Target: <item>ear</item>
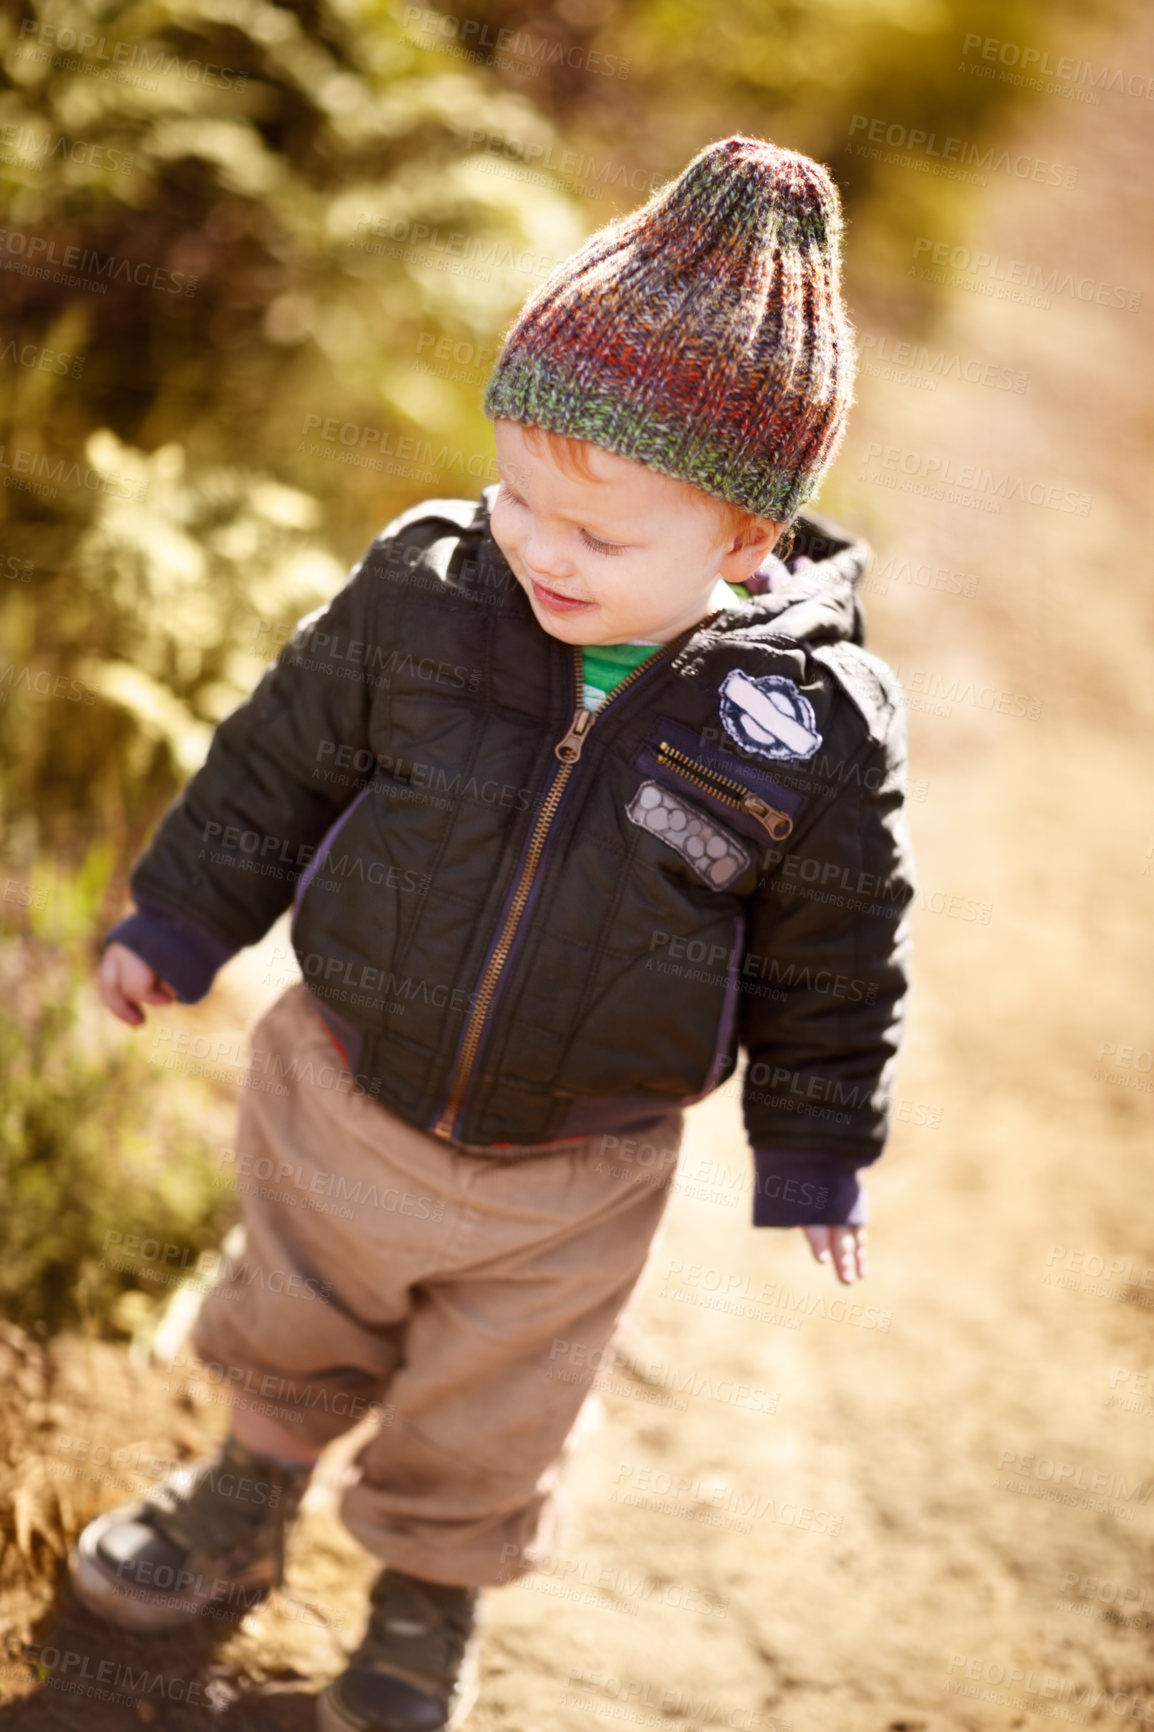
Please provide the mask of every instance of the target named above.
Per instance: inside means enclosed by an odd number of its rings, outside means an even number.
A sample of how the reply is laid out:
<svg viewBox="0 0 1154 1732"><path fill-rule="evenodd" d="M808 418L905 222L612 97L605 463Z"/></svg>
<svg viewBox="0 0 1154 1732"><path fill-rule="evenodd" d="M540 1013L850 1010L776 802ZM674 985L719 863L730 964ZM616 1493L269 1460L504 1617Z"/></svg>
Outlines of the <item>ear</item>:
<svg viewBox="0 0 1154 1732"><path fill-rule="evenodd" d="M745 546L738 546L735 541L723 556L717 571L723 580L730 583L744 583L757 569L776 544L784 527L782 523L767 522Z"/></svg>

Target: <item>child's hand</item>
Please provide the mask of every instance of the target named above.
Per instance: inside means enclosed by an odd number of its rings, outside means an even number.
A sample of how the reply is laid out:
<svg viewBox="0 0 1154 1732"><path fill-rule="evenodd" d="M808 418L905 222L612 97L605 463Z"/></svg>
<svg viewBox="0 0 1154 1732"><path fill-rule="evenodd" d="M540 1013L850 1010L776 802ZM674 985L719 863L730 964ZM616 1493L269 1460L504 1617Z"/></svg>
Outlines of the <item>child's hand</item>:
<svg viewBox="0 0 1154 1732"><path fill-rule="evenodd" d="M832 1264L838 1279L845 1285L869 1274L866 1247L867 1227L831 1226L805 1226L804 1231L816 1260L827 1265Z"/></svg>
<svg viewBox="0 0 1154 1732"><path fill-rule="evenodd" d="M141 1006L146 1003L161 1004L173 1002L176 996L174 990L156 974L144 960L127 946L115 941L107 945L97 972L98 991L103 1002L120 1019L133 1026L139 1026L146 1019Z"/></svg>

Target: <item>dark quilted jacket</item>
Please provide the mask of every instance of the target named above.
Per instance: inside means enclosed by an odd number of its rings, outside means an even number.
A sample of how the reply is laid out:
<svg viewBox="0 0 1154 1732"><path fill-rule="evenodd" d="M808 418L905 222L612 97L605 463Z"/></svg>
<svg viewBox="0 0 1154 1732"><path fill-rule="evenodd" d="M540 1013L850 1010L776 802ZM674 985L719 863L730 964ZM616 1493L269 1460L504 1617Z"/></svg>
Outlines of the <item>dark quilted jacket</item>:
<svg viewBox="0 0 1154 1732"><path fill-rule="evenodd" d="M904 824L905 726L900 686L887 666L864 649L857 591L867 550L824 519L801 518L791 568L771 560L773 588L702 623L638 669L594 714L579 710L580 653L542 631L490 533L488 488L479 501L432 500L401 514L379 535L329 606L304 620L250 697L217 728L206 762L165 815L131 879L138 912L108 934L134 947L189 1002L204 995L220 962L260 938L291 902L295 955L321 1012L365 1089L413 1125L494 1153L595 1132L630 1134L722 1085L747 1049L743 1114L759 1168L754 1219L765 1224L863 1219L855 1173L883 1149L907 979L908 912L915 889Z"/></svg>

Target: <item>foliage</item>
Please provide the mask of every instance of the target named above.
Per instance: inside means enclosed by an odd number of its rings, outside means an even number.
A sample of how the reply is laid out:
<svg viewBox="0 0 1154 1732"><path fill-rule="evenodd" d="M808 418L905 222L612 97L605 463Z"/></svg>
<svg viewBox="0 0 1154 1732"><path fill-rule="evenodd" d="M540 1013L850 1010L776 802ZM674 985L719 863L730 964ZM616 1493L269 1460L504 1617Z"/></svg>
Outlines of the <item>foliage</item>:
<svg viewBox="0 0 1154 1732"><path fill-rule="evenodd" d="M255 0L104 8L45 0L21 24L9 13L3 62L14 87L0 98L7 231L0 284L15 341L5 343L3 664L0 668L0 745L13 769L0 790L9 813L35 799L46 842L78 852L102 812L111 817L122 862L203 749L207 725L239 701L295 617L337 586L346 563L414 492L473 492L488 478L478 406L414 366L419 335L466 329L487 340L531 284L515 261L527 248L561 257L582 238L577 206L565 193L502 182L480 171L463 141L469 129L526 131L540 125L528 103L404 41L396 25L337 11L320 18ZM374 222L406 235L419 223L485 259L466 275L447 251L374 242ZM338 565L317 533L339 509L347 520ZM389 457L403 437L414 450Z"/></svg>
<svg viewBox="0 0 1154 1732"><path fill-rule="evenodd" d="M0 969L4 1006L0 1013L0 1218L3 1222L3 1256L0 1260L0 1312L19 1325L42 1324L51 1330L80 1321L105 1331L125 1293L135 1291L155 1300L168 1295L163 1278L195 1266L197 1253L219 1241L224 1192L213 1185L213 1170L203 1138L175 1114L170 1077L152 1066L141 1048L109 1026L88 985L83 942L91 928L108 868L108 850L94 849L80 874L54 884L43 871L24 881L7 876L0 939ZM117 1250L134 1231L166 1248L167 1256L121 1259Z"/></svg>
<svg viewBox="0 0 1154 1732"><path fill-rule="evenodd" d="M0 801L8 813L34 805L46 842L79 856L98 823L111 827L120 868L203 750L209 726L250 690L261 661L396 510L429 493L473 493L491 477L491 435L479 409L480 390L503 326L528 293L598 220L639 201L710 138L744 128L831 161L855 216L850 262L861 284L908 306L933 290L905 278L911 233L958 234L965 184L881 164L849 149L854 114L985 140L1019 87L958 70L964 38L985 35L1049 44L1063 15L1039 0L743 0L719 11L700 0L563 0L548 14L516 0L479 0L467 17L359 0L289 7L264 0L39 0L0 19L0 54L12 87L0 96L0 195L6 208L0 287L13 340L4 345L0 723Z"/></svg>
<svg viewBox="0 0 1154 1732"><path fill-rule="evenodd" d="M339 585L343 569L315 538L321 511L312 497L236 465L207 467L191 474L184 448L174 443L149 454L124 446L107 429L88 438L87 467L108 485L97 497L92 520L77 536L63 572L45 577L36 614L18 589L9 607L6 665L0 671L0 698L8 699L8 798L13 808L61 810L79 849L92 833L113 833L129 849L175 786L200 764L214 724L246 695L295 620ZM17 620L16 603L23 601L25 618Z"/></svg>
<svg viewBox="0 0 1154 1732"><path fill-rule="evenodd" d="M906 325L931 313L934 288L907 276L914 241L921 235L963 242L977 194L990 175L979 167L992 147L1004 144L1011 111L1035 100L1044 83L1014 71L1024 46L1050 53L1054 62L1069 52L1074 22L1105 7L1039 4L1037 0L779 0L737 0L718 10L691 0L653 0L631 12L613 32L618 47L631 58L642 99L631 109L637 125L625 134L629 149L644 130L649 149L673 170L684 155L683 137L707 139L723 128L768 136L831 165L851 218L847 266L852 296L885 303L888 317ZM910 133L920 133L925 143L910 145ZM1004 43L1008 65L996 57Z"/></svg>

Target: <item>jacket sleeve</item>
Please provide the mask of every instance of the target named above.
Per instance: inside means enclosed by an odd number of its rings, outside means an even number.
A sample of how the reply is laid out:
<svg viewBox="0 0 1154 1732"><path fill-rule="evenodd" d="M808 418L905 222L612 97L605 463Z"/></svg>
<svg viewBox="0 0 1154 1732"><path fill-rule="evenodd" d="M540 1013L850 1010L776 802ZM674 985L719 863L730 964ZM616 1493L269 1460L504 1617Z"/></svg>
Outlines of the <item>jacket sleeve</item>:
<svg viewBox="0 0 1154 1732"><path fill-rule="evenodd" d="M367 651L383 629L383 589L389 586L387 528L350 573L348 581L327 606L305 617L248 699L217 726L205 762L164 815L129 880L137 911L105 935L136 950L185 1002L195 1002L208 991L217 968L239 948L257 942L292 900L297 881L332 824L358 791L369 762L369 722L372 679Z"/></svg>
<svg viewBox="0 0 1154 1732"><path fill-rule="evenodd" d="M756 1167L754 1225L857 1224L867 1219L858 1173L878 1158L885 1145L908 984L909 934L916 883L905 818L906 730L904 705L895 675L871 655L869 681L858 679L855 695L831 688L831 720L820 775L809 771L813 793L794 835L766 855L766 868L750 906L738 1024L748 1055L742 1107ZM861 698L872 689L879 697L872 705Z"/></svg>

